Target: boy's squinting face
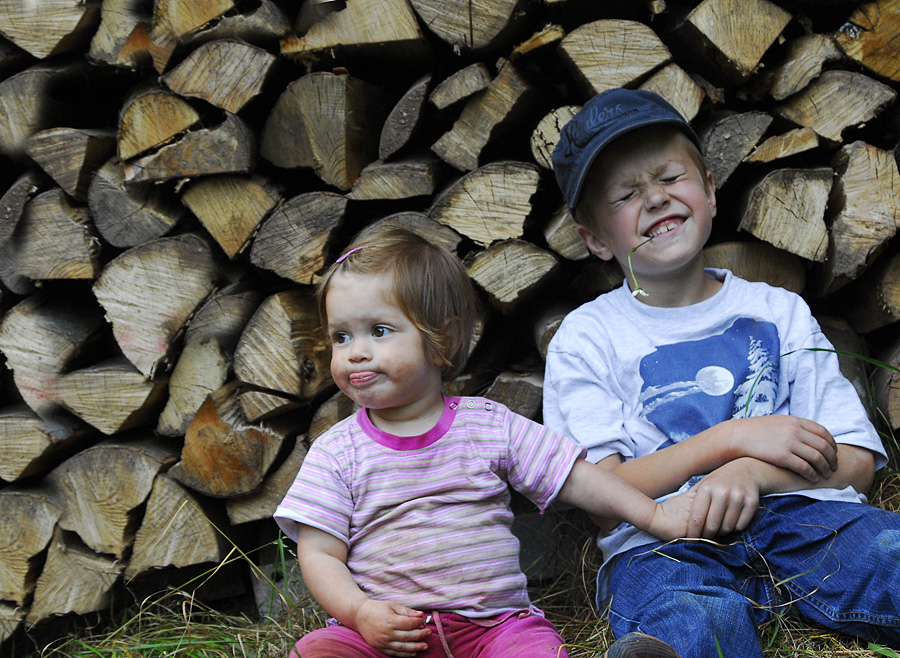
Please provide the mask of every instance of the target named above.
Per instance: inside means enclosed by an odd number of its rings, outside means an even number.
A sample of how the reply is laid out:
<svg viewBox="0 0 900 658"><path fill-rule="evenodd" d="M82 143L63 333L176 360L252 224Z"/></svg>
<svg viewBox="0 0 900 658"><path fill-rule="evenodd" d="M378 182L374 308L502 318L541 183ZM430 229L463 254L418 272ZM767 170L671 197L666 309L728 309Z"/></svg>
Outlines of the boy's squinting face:
<svg viewBox="0 0 900 658"><path fill-rule="evenodd" d="M687 137L675 130L663 126L635 130L617 139L602 152L592 166L584 185L577 211L578 230L590 250L604 261L615 258L626 272L628 256L632 249L641 245L631 256L631 266L637 278L671 276L701 258L702 249L708 239L716 209L715 190L712 175L701 173Z"/></svg>
<svg viewBox="0 0 900 658"><path fill-rule="evenodd" d="M332 348L331 372L335 382L344 393L359 404L372 410L373 423L380 417L389 420L408 420L432 413L436 404L443 408L441 389L441 367L427 357L422 334L396 303L390 274L372 275L338 274L331 281L325 300L329 335Z"/></svg>

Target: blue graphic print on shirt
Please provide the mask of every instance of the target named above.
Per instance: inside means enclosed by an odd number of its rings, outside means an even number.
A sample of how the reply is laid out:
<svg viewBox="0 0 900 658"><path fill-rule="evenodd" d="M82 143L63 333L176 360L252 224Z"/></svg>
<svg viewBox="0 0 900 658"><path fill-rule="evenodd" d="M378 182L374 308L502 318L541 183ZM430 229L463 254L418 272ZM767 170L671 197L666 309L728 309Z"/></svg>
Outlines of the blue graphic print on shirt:
<svg viewBox="0 0 900 658"><path fill-rule="evenodd" d="M731 418L772 414L774 409L775 393L778 387L780 342L776 325L770 322L741 317L721 334L698 340L660 346L641 360L640 373L642 379L641 414L670 438L663 446L684 440L714 425Z"/></svg>

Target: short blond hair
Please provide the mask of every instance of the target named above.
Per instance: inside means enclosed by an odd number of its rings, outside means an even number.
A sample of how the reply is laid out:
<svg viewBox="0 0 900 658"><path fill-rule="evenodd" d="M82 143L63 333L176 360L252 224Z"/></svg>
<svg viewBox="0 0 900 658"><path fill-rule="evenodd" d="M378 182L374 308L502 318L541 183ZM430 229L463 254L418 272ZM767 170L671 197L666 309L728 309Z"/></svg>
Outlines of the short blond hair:
<svg viewBox="0 0 900 658"><path fill-rule="evenodd" d="M433 244L417 234L401 228L387 228L366 236L363 241L350 244L339 259L327 270L317 286L316 295L318 309L323 326L328 322L325 300L331 283L337 274L391 274L393 281L393 290L398 306L422 334L428 358L441 361L443 381L450 381L459 375L465 367L479 314L479 301L468 273L459 258L442 247Z"/></svg>

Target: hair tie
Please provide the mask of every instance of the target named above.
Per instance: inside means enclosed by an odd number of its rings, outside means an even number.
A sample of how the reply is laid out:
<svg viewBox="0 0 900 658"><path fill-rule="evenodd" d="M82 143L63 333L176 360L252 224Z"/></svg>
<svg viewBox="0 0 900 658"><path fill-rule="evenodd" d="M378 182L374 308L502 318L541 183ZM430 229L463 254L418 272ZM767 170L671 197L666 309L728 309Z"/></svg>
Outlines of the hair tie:
<svg viewBox="0 0 900 658"><path fill-rule="evenodd" d="M361 245L363 246L356 247L352 249L345 253L336 260L335 263L340 263L350 256L353 253L368 247L368 245Z"/></svg>

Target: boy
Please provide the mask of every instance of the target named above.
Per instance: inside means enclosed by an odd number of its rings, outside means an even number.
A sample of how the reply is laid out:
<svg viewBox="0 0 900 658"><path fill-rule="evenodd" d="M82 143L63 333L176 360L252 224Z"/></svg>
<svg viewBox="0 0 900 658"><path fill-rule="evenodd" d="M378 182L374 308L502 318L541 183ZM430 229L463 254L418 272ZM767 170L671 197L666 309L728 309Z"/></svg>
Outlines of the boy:
<svg viewBox="0 0 900 658"><path fill-rule="evenodd" d="M594 97L564 128L552 158L557 179L588 249L603 260L616 259L626 274L626 284L582 306L567 317L548 348L543 422L587 446L589 460L599 462L648 495L658 498L694 486L691 530L713 540L663 544L629 526L606 523L598 543L606 558L598 576L598 605L610 600L609 619L616 636L639 630L668 642L684 658L763 656L756 627L776 614L789 611L825 627L900 647L900 516L861 503L886 455L853 387L839 373L836 356L800 296L764 284L747 282L724 270L704 269L702 250L716 212L715 182L703 163L698 139L688 122L658 94L617 88Z"/></svg>

